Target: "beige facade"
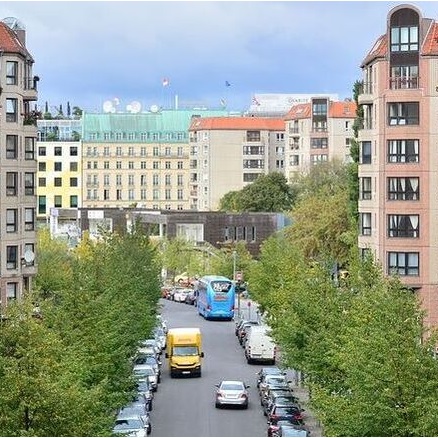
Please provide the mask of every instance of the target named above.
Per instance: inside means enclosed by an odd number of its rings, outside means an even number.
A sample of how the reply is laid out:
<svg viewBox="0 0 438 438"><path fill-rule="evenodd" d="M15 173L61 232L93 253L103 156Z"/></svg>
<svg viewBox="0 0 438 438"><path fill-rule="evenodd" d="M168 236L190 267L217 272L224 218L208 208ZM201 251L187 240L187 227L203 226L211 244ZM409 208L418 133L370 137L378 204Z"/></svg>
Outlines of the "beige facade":
<svg viewBox="0 0 438 438"><path fill-rule="evenodd" d="M421 13L415 6L401 5L394 8L388 13L386 33L378 39L362 64L363 76L363 93L358 97L364 111L363 128L359 131L360 149L359 180L360 184L360 227L359 246L362 251L371 251L381 263L385 273L398 275L404 284L418 294L427 313L426 322L435 327L438 323L438 272L435 267L438 256L438 199L437 195L438 177L438 157L436 153L436 145L438 141L438 74L438 43L436 38L438 27L436 22L422 17Z"/></svg>
<svg viewBox="0 0 438 438"><path fill-rule="evenodd" d="M223 117L219 118L206 118L194 120L190 127L190 209L201 211L217 211L220 200L227 192L240 190L259 176L274 171L283 172L284 162L284 123L282 119L272 118L244 117Z"/></svg>
<svg viewBox="0 0 438 438"><path fill-rule="evenodd" d="M322 97L316 97L311 99L310 103L301 104L293 106L285 119L286 148L285 171L286 178L290 181L296 176L303 173L307 173L312 165L336 159L342 162L350 162L350 142L353 137L353 125L356 114L356 105L350 101L332 101L328 98Z"/></svg>
<svg viewBox="0 0 438 438"><path fill-rule="evenodd" d="M1 83L0 96L1 113L0 118L0 134L2 147L0 151L0 172L2 181L0 196L0 296L2 306L6 306L9 300L18 299L31 287L32 278L36 273L35 249L36 235L36 172L37 168L36 151L36 113L33 109L37 96L37 87L38 79L32 72L34 60L26 49L24 27L18 20L10 18L0 23L0 79Z"/></svg>

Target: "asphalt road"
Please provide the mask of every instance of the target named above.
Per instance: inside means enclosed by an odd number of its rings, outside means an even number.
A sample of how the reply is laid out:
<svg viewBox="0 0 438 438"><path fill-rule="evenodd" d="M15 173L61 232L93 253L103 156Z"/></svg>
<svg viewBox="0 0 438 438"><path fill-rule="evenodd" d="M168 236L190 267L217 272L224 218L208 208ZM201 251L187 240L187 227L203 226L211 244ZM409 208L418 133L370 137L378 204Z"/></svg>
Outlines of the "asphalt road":
<svg viewBox="0 0 438 438"><path fill-rule="evenodd" d="M154 408L151 413L152 429L151 436L172 437L200 436L205 437L257 437L266 436L267 426L266 418L262 413L256 385L256 374L262 365L248 365L242 349L234 334L235 321L205 321L197 312L195 307L161 299L163 319L167 320L168 328L183 327L199 327L203 335L203 350L205 354L201 378L170 378L166 360L163 352L162 379L154 400ZM248 410L232 409L216 409L214 403L215 384L224 379L245 380L251 386Z"/></svg>

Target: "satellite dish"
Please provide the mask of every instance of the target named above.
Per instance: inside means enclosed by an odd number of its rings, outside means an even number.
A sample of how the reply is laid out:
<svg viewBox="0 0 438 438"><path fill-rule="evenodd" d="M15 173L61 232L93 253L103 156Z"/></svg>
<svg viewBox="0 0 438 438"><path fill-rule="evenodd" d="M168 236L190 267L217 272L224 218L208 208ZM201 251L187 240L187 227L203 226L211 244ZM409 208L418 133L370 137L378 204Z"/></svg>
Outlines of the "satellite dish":
<svg viewBox="0 0 438 438"><path fill-rule="evenodd" d="M141 103L137 101L132 101L130 105L131 105L131 112L135 113L139 113L141 110Z"/></svg>
<svg viewBox="0 0 438 438"><path fill-rule="evenodd" d="M112 101L108 100L103 103L103 111L106 113L114 112L115 111L115 107L114 109Z"/></svg>
<svg viewBox="0 0 438 438"><path fill-rule="evenodd" d="M156 105L152 105L150 108L150 111L153 113L157 113L159 109L160 108Z"/></svg>
<svg viewBox="0 0 438 438"><path fill-rule="evenodd" d="M34 261L35 257L35 253L30 250L26 250L24 254L24 259L27 264L31 264Z"/></svg>

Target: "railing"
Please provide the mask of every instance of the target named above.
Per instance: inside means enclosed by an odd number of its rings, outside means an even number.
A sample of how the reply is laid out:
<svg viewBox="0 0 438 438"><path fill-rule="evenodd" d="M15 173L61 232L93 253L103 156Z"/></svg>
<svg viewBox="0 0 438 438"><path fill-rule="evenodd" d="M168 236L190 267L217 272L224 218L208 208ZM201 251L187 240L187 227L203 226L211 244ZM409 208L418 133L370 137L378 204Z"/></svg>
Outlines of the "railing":
<svg viewBox="0 0 438 438"><path fill-rule="evenodd" d="M418 87L418 77L414 76L415 77L402 77L396 76L394 77L390 77L389 80L389 85L390 89L417 89Z"/></svg>

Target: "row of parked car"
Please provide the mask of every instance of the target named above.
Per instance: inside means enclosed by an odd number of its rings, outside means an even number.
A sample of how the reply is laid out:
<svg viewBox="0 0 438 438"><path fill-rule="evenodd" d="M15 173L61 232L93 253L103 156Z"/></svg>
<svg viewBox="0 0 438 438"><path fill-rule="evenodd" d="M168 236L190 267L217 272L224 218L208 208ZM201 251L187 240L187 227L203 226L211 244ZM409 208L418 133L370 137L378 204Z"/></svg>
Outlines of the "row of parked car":
<svg viewBox="0 0 438 438"><path fill-rule="evenodd" d="M183 303L191 305L196 305L196 298L194 289L186 287L178 286L173 286L171 287L162 287L162 298L177 302Z"/></svg>
<svg viewBox="0 0 438 438"><path fill-rule="evenodd" d="M304 410L301 405L299 399L295 395L291 387L291 383L287 378L287 373L278 367L263 367L257 374L257 386L263 413L267 418L267 437L274 437L282 436L293 437L306 437L310 436L310 431L305 425L303 414Z"/></svg>
<svg viewBox="0 0 438 438"><path fill-rule="evenodd" d="M141 341L135 355L132 359L133 367L133 376L135 384L135 388L132 401L127 405L119 410L116 417L113 432L113 436L146 436L151 434L152 430L152 425L150 413L153 409L153 405L154 395L158 390L159 385L161 381L161 355L166 346L167 323L159 316L157 316L157 324L153 332L153 337Z"/></svg>

